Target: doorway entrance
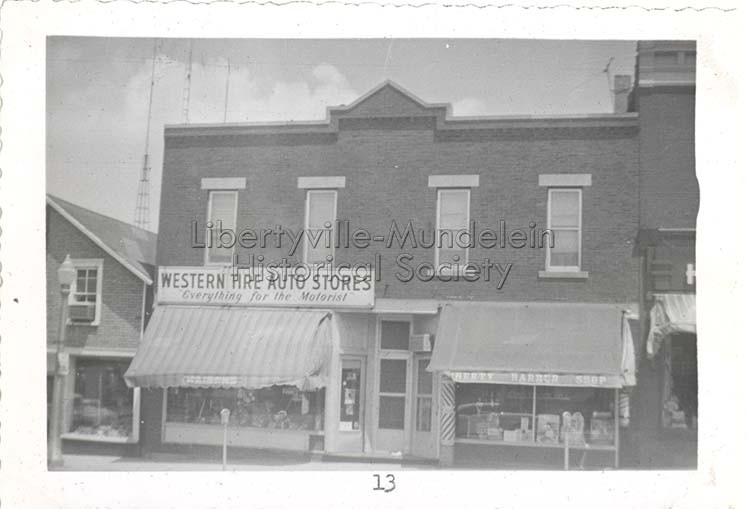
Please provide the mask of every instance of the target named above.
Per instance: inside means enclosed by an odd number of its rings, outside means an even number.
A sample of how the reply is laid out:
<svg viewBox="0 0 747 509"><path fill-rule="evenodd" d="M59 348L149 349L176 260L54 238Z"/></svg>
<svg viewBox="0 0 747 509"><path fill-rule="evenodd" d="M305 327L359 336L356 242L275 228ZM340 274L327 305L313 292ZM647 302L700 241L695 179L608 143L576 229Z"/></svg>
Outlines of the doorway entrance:
<svg viewBox="0 0 747 509"><path fill-rule="evenodd" d="M437 456L435 435L433 394L434 390L433 374L426 370L430 360L430 354L413 353L410 349L410 337L412 333L412 323L409 317L381 318L378 323L378 343L376 361L375 402L374 421L375 425L374 448L377 452L395 455L413 455L432 458Z"/></svg>
<svg viewBox="0 0 747 509"><path fill-rule="evenodd" d="M430 362L430 354L414 354L413 365L413 403L412 408L413 418L411 455L426 458L433 458L437 456L435 433L435 406L433 398L434 390L434 374L426 370Z"/></svg>

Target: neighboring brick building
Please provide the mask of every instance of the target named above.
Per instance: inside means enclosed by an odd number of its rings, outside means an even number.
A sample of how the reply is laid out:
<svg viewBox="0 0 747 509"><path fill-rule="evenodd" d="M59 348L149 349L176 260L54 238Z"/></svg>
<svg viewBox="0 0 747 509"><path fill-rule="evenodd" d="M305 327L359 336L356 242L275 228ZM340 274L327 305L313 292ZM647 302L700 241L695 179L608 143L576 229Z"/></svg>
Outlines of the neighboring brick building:
<svg viewBox="0 0 747 509"><path fill-rule="evenodd" d="M695 468L697 464L698 387L695 294L695 231L699 202L699 191L695 168L695 90L696 46L694 42L672 41L645 41L638 44L637 82L633 98L640 122L640 207L641 225L636 248L642 260L640 299L641 328L647 341L639 346L639 382L633 410L633 426L637 439L637 454L632 466L651 468Z"/></svg>
<svg viewBox="0 0 747 509"><path fill-rule="evenodd" d="M144 448L155 451L178 444L220 444L219 410L230 409L230 445L319 451L356 456L413 456L457 463L506 465L520 457L527 461L563 463L562 427L572 449L571 462L617 465L620 446L620 399L634 381L632 342L627 316L638 307L639 262L634 249L639 226L639 119L636 113L536 117L452 118L449 105L429 104L388 81L346 107L331 108L324 122L252 125L183 125L166 127L158 249L158 304L144 341L125 378L143 389ZM372 294L363 280L359 287L316 292L276 291L267 281L239 290L224 266L260 260L320 263L330 254L336 267L353 262L370 262L375 274ZM275 228L345 236L346 221L374 237L369 248L349 246L344 240L335 249L302 243L298 252L289 256L286 245L231 249L201 248L209 220L231 230ZM415 230L449 235L475 226L476 246L385 248L374 236L388 236L393 219L403 228L411 219ZM426 266L408 283L396 276L408 271L396 261L400 254L412 254L411 265L429 263L450 281L425 281L434 274ZM494 272L491 280L464 281L474 272L463 260L482 264L484 258L501 265L505 281ZM546 241L548 228L555 236L554 249L528 239ZM319 278L331 286L334 275Z"/></svg>
<svg viewBox="0 0 747 509"><path fill-rule="evenodd" d="M66 450L84 450L91 444L100 449L109 446L118 450L137 451L138 436L139 391L127 388L122 377L140 342L152 305L152 281L155 258L156 235L52 196L47 196L47 318L48 372L54 369L54 354L59 336L60 309L61 301L57 271L66 256L70 255L78 275L72 286L68 307L69 316L63 353L69 356L69 371L65 385L63 436Z"/></svg>

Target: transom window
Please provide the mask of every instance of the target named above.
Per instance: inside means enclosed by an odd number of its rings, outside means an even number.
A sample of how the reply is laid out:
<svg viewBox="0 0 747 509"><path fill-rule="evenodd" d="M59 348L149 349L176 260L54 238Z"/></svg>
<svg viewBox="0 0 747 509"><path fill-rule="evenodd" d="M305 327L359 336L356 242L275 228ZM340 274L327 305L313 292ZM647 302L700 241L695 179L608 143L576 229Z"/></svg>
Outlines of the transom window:
<svg viewBox="0 0 747 509"><path fill-rule="evenodd" d="M460 232L468 231L470 216L470 189L439 189L437 201L436 235L435 244L435 267L445 264L452 267L457 266L464 266L468 261L468 247L459 247L468 245L469 239L460 239Z"/></svg>
<svg viewBox="0 0 747 509"><path fill-rule="evenodd" d="M206 257L205 264L210 265L226 265L232 263L234 251L234 242L230 241L235 237L238 195L237 191L209 191L208 204L208 215L207 219L210 224L206 231ZM220 233L222 229L234 232L234 235L224 235L222 240Z"/></svg>
<svg viewBox="0 0 747 509"><path fill-rule="evenodd" d="M334 259L334 245L336 214L337 196L337 190L307 190L306 204L304 262L308 264L323 264L332 263Z"/></svg>
<svg viewBox="0 0 747 509"><path fill-rule="evenodd" d="M582 206L582 191L578 189L548 189L548 228L552 233L552 239L547 246L546 267L547 271L580 271L581 264Z"/></svg>

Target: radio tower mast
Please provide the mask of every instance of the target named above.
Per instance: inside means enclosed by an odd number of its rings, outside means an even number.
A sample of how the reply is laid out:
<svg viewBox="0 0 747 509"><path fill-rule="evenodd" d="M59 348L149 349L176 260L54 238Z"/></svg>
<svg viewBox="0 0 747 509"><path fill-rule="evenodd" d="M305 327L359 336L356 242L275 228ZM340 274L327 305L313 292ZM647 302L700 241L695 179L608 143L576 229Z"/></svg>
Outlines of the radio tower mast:
<svg viewBox="0 0 747 509"><path fill-rule="evenodd" d="M155 77L155 69L157 50L157 39L154 39L153 46L152 71L149 94L144 155L141 177L139 182L136 207L135 212L135 225L144 229L148 229L150 221L150 188L149 175L150 171L149 160L149 140L152 111L153 94Z"/></svg>
<svg viewBox="0 0 747 509"><path fill-rule="evenodd" d="M191 78L192 68L193 46L193 42L190 39L188 59L185 70L185 78L183 94L183 115L182 115L184 123L189 123L189 110L190 100Z"/></svg>

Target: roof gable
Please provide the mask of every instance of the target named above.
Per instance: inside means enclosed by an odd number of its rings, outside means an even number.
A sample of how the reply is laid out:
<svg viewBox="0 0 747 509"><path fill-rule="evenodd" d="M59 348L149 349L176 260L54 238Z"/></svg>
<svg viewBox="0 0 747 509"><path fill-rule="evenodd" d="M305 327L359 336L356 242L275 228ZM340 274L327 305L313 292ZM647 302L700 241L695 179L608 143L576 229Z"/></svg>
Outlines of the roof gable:
<svg viewBox="0 0 747 509"><path fill-rule="evenodd" d="M155 266L156 234L101 214L89 210L53 196L47 195L47 205L51 207L92 241L147 284L153 283L147 266Z"/></svg>
<svg viewBox="0 0 747 509"><path fill-rule="evenodd" d="M450 108L446 104L428 104L392 81L386 81L349 105L330 109L331 116L346 117L402 117L425 116L445 116Z"/></svg>

